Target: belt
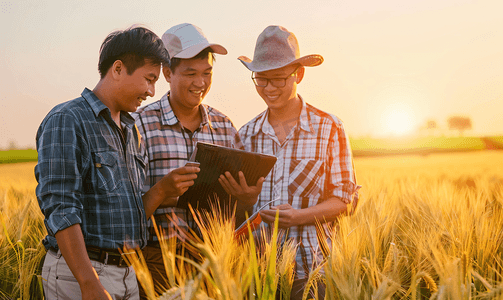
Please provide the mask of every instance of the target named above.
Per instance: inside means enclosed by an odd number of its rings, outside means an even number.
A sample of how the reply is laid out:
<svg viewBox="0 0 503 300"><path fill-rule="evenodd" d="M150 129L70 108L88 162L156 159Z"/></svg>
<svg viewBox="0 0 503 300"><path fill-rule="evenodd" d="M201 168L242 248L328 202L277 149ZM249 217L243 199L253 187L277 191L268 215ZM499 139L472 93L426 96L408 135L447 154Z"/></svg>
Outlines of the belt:
<svg viewBox="0 0 503 300"><path fill-rule="evenodd" d="M112 265L120 267L129 267L123 257L118 250L108 249L103 249L98 247L90 246L86 246L87 254L88 252L89 259L108 265Z"/></svg>
<svg viewBox="0 0 503 300"><path fill-rule="evenodd" d="M98 247L90 246L85 246L90 260L96 261L102 263L106 265L112 265L120 267L129 267L121 254L120 254L118 250L108 249L103 249ZM57 250L51 246L50 250L57 253Z"/></svg>

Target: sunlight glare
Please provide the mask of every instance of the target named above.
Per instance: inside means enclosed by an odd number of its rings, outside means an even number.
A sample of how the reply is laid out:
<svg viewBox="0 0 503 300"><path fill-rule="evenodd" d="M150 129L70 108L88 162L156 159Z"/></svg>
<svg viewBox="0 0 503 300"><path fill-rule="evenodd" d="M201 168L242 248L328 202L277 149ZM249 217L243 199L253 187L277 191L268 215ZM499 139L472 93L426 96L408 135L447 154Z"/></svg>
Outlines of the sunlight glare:
<svg viewBox="0 0 503 300"><path fill-rule="evenodd" d="M414 129L414 122L412 117L412 113L407 110L403 108L392 108L385 113L384 120L385 129L386 133L400 136L407 135L412 133Z"/></svg>

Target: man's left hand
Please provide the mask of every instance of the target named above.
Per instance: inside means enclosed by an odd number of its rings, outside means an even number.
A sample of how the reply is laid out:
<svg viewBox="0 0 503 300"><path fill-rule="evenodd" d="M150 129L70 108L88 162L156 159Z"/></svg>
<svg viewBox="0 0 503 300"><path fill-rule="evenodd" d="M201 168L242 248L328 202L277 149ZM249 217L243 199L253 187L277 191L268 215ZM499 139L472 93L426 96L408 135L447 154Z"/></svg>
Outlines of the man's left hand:
<svg viewBox="0 0 503 300"><path fill-rule="evenodd" d="M234 179L230 172L226 172L220 176L218 180L219 182L227 193L238 198L243 205L247 206L251 206L255 204L262 189L262 185L265 179L262 177L258 179L256 186L248 186L244 175L240 170L238 174L239 178L239 183Z"/></svg>
<svg viewBox="0 0 503 300"><path fill-rule="evenodd" d="M263 221L270 224L274 224L276 213L279 209L279 213L278 228L289 228L293 226L300 225L299 214L299 210L295 209L289 204L282 204L280 205L271 207L271 209L267 210L261 210L260 214Z"/></svg>

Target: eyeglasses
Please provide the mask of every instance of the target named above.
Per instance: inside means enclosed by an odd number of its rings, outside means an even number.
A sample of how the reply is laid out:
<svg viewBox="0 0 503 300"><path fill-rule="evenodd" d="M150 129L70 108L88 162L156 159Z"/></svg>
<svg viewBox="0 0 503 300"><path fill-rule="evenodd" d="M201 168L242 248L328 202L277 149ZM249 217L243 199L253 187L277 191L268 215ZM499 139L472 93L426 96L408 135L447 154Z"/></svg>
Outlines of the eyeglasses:
<svg viewBox="0 0 503 300"><path fill-rule="evenodd" d="M258 77L254 77L255 73L255 72L252 73L252 77L251 77L255 85L259 87L265 87L267 86L269 82L275 87L280 88L285 86L286 84L286 80L297 72L298 68L296 68L293 72L286 77L284 78L271 78L273 79L268 78Z"/></svg>

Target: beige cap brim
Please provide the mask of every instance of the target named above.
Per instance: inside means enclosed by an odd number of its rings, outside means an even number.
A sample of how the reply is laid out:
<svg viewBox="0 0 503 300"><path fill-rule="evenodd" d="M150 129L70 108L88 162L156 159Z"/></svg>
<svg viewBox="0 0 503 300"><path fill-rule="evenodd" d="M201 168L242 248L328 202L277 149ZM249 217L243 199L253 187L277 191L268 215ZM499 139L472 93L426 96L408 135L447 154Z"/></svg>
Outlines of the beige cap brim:
<svg viewBox="0 0 503 300"><path fill-rule="evenodd" d="M262 63L258 63L253 61L249 58L245 56L241 56L237 58L251 71L256 72L262 72L281 68L290 65L295 64L299 64L306 67L310 67L317 66L323 63L324 60L322 56L317 54L307 55L290 62L284 63L286 62L271 63L268 61Z"/></svg>
<svg viewBox="0 0 503 300"><path fill-rule="evenodd" d="M201 43L188 48L180 52L174 56L172 56L176 58L189 59L197 55L206 48L209 47L213 50L213 52L218 54L225 55L228 53L226 49L222 46L218 44Z"/></svg>

